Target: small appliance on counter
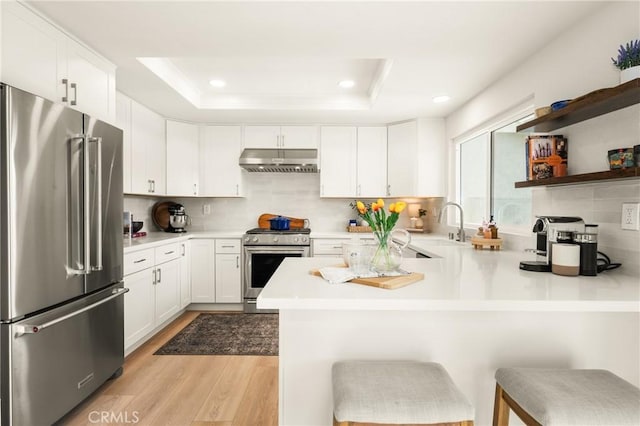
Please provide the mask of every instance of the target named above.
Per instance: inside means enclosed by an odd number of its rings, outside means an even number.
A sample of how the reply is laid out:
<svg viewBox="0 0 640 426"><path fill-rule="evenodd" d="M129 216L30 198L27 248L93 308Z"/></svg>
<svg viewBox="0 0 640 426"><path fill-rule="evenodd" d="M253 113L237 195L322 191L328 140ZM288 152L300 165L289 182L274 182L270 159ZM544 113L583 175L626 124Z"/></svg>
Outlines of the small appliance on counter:
<svg viewBox="0 0 640 426"><path fill-rule="evenodd" d="M152 218L155 225L165 232L180 233L186 232L185 228L187 224L189 216L186 213L183 205L170 201L163 201L155 204L152 208Z"/></svg>
<svg viewBox="0 0 640 426"><path fill-rule="evenodd" d="M557 216L537 216L537 219L533 227L533 231L536 235L536 247L535 251L540 259L537 261L524 261L520 262L520 269L539 272L551 272L551 256L552 244L558 242L558 235L562 239L566 233L558 231L584 232L585 226L583 219L579 217Z"/></svg>

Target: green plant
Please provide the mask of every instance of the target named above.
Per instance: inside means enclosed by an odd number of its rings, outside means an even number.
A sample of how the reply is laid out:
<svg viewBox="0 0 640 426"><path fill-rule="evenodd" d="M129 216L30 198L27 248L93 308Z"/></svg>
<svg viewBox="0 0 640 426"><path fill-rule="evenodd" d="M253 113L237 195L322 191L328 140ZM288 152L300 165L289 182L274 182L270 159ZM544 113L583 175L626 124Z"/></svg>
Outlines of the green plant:
<svg viewBox="0 0 640 426"><path fill-rule="evenodd" d="M640 40L632 40L624 45L620 45L618 51L618 55L617 59L611 58L614 65L621 70L640 65Z"/></svg>

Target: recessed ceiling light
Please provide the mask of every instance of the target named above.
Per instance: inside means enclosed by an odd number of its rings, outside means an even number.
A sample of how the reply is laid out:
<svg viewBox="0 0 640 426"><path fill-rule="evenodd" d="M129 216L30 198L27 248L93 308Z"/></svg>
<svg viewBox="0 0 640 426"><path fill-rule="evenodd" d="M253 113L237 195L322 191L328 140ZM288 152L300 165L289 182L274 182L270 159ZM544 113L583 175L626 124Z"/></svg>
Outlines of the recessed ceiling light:
<svg viewBox="0 0 640 426"><path fill-rule="evenodd" d="M209 84L214 87L219 88L224 87L226 86L226 82L223 80L218 79L214 79L209 81Z"/></svg>
<svg viewBox="0 0 640 426"><path fill-rule="evenodd" d="M355 82L352 80L343 80L338 83L339 86L343 88L351 88L355 86Z"/></svg>
<svg viewBox="0 0 640 426"><path fill-rule="evenodd" d="M437 96L432 99L434 103L442 103L447 101L450 100L450 97L446 95L440 95L442 96Z"/></svg>

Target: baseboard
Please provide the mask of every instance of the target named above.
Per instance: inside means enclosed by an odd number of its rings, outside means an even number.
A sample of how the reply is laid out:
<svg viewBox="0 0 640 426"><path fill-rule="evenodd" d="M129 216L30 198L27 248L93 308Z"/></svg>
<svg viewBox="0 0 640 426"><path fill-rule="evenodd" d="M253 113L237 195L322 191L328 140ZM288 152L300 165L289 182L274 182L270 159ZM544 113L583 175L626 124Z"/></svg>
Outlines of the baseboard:
<svg viewBox="0 0 640 426"><path fill-rule="evenodd" d="M234 304L227 303L223 304L207 303L192 303L186 307L186 311L230 311L234 312L237 311L242 312L244 307L242 303Z"/></svg>

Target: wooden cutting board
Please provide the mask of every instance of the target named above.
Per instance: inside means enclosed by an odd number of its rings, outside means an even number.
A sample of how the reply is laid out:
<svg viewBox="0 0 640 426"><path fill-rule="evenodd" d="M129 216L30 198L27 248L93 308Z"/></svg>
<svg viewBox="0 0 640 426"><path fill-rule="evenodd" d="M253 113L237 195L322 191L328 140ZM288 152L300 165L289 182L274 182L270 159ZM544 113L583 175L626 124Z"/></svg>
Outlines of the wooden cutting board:
<svg viewBox="0 0 640 426"><path fill-rule="evenodd" d="M376 287L384 289L397 289L422 280L424 279L424 274L414 272L407 275L385 277L369 278L356 278L348 282L351 283L359 284ZM310 274L321 277L319 270L315 269L310 271Z"/></svg>
<svg viewBox="0 0 640 426"><path fill-rule="evenodd" d="M258 224L259 228L270 229L270 224L269 220L278 216L273 214L261 214L258 219ZM281 216L290 219L290 228L304 228L304 219L294 218L285 216Z"/></svg>

